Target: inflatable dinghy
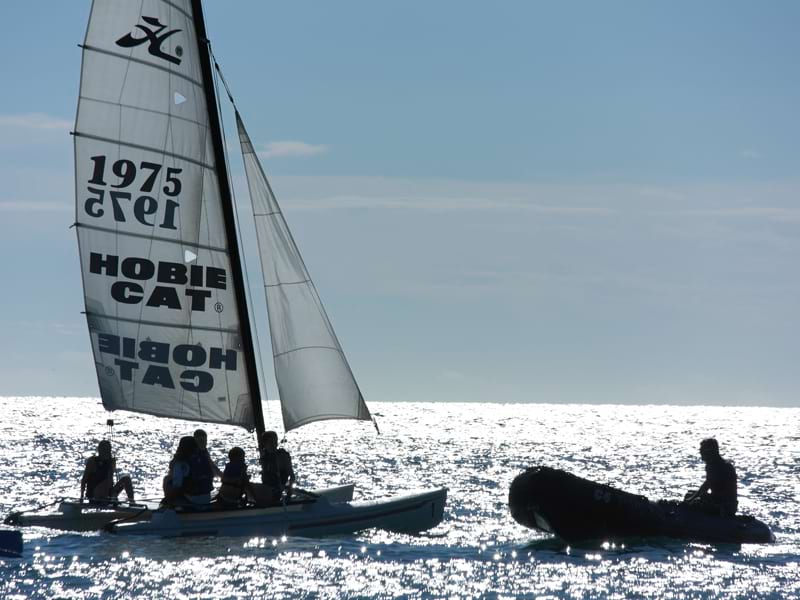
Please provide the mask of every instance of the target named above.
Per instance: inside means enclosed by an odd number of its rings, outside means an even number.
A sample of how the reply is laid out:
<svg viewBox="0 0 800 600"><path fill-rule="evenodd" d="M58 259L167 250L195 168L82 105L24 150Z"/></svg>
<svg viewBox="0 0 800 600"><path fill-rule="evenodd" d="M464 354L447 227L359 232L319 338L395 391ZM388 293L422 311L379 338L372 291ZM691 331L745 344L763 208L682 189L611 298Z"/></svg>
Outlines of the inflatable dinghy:
<svg viewBox="0 0 800 600"><path fill-rule="evenodd" d="M669 537L683 540L710 543L770 543L776 540L766 524L750 516L723 517L705 513L679 502L665 501L654 502L643 496L629 493L573 475L561 470L539 466L528 469L513 480L509 492L509 507L512 517L522 525L554 534L571 543L590 540L616 540L638 537Z"/></svg>

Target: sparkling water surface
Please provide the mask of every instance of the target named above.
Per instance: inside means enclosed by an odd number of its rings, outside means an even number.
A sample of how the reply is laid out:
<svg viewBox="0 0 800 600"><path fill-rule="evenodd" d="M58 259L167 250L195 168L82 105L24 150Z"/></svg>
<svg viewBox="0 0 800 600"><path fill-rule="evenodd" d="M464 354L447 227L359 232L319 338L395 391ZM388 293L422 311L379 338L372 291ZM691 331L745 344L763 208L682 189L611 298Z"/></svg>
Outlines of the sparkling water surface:
<svg viewBox="0 0 800 600"><path fill-rule="evenodd" d="M376 498L423 487L449 487L445 519L439 527L418 537L374 531L331 538L240 538L134 539L99 533L79 534L42 529L25 529L23 559L0 559L0 598L329 598L527 597L534 598L800 598L800 409L649 406L618 406L420 403L372 403L382 434L369 424L341 421L314 424L289 433L285 446L291 451L302 487L319 487L354 482L356 499ZM526 467L542 463L649 497L676 499L702 482L704 471L697 452L699 440L712 435L720 439L723 455L734 461L739 475L740 510L769 523L778 538L773 545L712 545L683 543L664 539L631 541L624 546L571 547L514 523L507 510L507 489L513 477ZM115 418L113 440L120 470L131 473L139 498L156 498L176 441L196 428L192 423L124 413L105 413L96 398L0 398L0 514L78 495L83 462L107 433L106 418ZM231 445L243 446L256 472L253 436L233 427L207 425L210 452L221 465ZM270 402L267 423L279 423L279 408Z"/></svg>

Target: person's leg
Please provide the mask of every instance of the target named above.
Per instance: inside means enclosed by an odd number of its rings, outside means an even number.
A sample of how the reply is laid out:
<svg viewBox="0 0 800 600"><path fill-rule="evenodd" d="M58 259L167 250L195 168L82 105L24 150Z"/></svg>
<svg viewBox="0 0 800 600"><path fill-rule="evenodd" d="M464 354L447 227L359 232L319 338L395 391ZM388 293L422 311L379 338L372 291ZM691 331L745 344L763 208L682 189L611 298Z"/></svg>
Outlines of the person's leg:
<svg viewBox="0 0 800 600"><path fill-rule="evenodd" d="M111 490L110 497L115 498L124 490L129 501L134 501L134 493L130 476L126 475L118 480Z"/></svg>
<svg viewBox="0 0 800 600"><path fill-rule="evenodd" d="M251 483L247 489L249 499L257 506L262 507L268 506L276 504L279 499L275 494L273 487L257 483Z"/></svg>
<svg viewBox="0 0 800 600"><path fill-rule="evenodd" d="M711 498L707 493L689 502L689 506L700 512L711 515L720 515L720 508Z"/></svg>

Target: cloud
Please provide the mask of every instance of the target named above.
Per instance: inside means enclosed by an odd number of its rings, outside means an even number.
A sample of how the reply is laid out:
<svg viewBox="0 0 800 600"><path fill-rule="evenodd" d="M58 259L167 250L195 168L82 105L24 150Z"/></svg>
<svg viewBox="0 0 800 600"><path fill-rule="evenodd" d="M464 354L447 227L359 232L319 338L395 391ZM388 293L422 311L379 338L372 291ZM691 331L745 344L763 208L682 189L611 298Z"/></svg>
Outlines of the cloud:
<svg viewBox="0 0 800 600"><path fill-rule="evenodd" d="M27 113L0 115L0 148L16 148L36 145L69 144L69 139L68 133L73 125L73 121L40 113Z"/></svg>
<svg viewBox="0 0 800 600"><path fill-rule="evenodd" d="M17 324L26 330L35 331L43 331L49 333L56 333L63 336L71 336L85 333L85 325L79 321L67 323L55 321L21 321ZM82 351L81 355L90 354Z"/></svg>
<svg viewBox="0 0 800 600"><path fill-rule="evenodd" d="M444 380L453 382L456 381L467 381L467 376L462 372L457 370L447 369L449 370L444 370L439 373L439 378Z"/></svg>
<svg viewBox="0 0 800 600"><path fill-rule="evenodd" d="M541 184L490 182L477 182L436 179L410 179L374 176L276 176L271 179L280 203L285 211L316 211L378 209L445 213L456 212L469 213L485 211L522 212L535 215L559 217L606 217L619 212L614 205L620 193L590 186L564 186ZM246 189L246 185L240 179L236 185Z"/></svg>
<svg viewBox="0 0 800 600"><path fill-rule="evenodd" d="M74 205L70 202L34 201L0 201L0 212L68 212L74 210Z"/></svg>
<svg viewBox="0 0 800 600"><path fill-rule="evenodd" d="M291 157L307 157L326 153L329 148L325 145L317 145L299 141L290 141L278 141L272 142L262 145L262 149L257 153L259 157L264 158Z"/></svg>
<svg viewBox="0 0 800 600"><path fill-rule="evenodd" d="M775 207L765 206L747 206L743 207L721 208L702 210L687 210L680 213L687 216L729 218L748 219L766 219L770 220L795 223L800 221L800 209L794 208Z"/></svg>
<svg viewBox="0 0 800 600"><path fill-rule="evenodd" d="M752 159L758 159L762 158L762 154L756 150L750 149L741 149L739 153L741 158Z"/></svg>
<svg viewBox="0 0 800 600"><path fill-rule="evenodd" d="M43 113L26 113L28 114L4 115L0 115L0 127L4 128L9 127L32 130L59 131L69 131L72 127L73 121L51 116Z"/></svg>
<svg viewBox="0 0 800 600"><path fill-rule="evenodd" d="M445 197L433 195L429 196L407 197L400 196L382 198L344 195L313 199L298 199L291 208L297 210L367 209L380 209L418 210L433 212L445 212L452 211L467 212L496 210L513 211L518 210L545 215L572 216L607 216L616 211L602 207L574 206L550 206L531 203L523 199L492 198L486 197Z"/></svg>

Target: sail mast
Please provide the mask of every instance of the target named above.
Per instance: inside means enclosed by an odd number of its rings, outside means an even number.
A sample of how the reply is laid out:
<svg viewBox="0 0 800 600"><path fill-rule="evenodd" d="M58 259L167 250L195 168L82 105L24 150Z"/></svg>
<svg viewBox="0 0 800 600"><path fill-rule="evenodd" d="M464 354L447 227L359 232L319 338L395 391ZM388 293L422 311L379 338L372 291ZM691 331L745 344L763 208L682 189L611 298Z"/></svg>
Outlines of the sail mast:
<svg viewBox="0 0 800 600"><path fill-rule="evenodd" d="M243 352L247 366L251 401L255 425L259 440L265 428L255 351L246 296L246 292L232 197L216 96L211 62L201 0L192 0L192 8L202 72L204 91L208 108L209 122L222 202L222 206L226 230L229 242L229 251L234 288L240 320L241 333L244 350Z"/></svg>

